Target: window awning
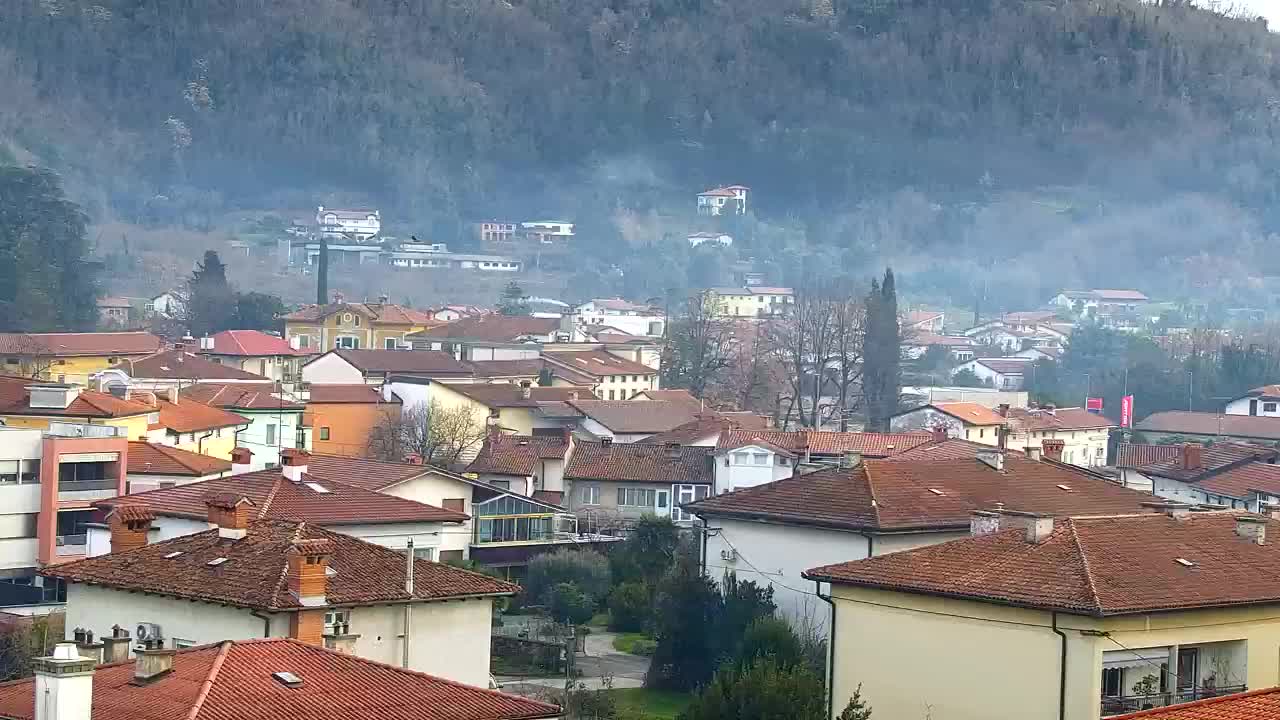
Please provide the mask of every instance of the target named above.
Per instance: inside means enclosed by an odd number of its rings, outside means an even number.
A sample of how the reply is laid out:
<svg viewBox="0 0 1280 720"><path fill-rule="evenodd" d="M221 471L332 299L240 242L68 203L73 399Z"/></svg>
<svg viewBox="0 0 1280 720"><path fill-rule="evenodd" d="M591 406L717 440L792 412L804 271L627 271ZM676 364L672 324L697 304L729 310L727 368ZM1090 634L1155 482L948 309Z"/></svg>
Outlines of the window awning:
<svg viewBox="0 0 1280 720"><path fill-rule="evenodd" d="M1161 665L1168 663L1170 651L1168 646L1161 647L1145 648L1134 650L1126 650L1108 651L1103 653L1103 663L1104 669L1109 669L1135 667L1144 667L1154 671Z"/></svg>

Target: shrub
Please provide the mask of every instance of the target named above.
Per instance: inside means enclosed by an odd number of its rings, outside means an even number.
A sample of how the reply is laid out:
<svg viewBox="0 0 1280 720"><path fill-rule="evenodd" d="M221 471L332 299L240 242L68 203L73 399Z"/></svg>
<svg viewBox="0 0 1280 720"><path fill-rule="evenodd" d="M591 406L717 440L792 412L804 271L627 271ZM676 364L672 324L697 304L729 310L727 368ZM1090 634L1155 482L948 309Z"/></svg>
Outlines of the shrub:
<svg viewBox="0 0 1280 720"><path fill-rule="evenodd" d="M650 593L645 585L639 582L627 582L616 586L609 597L609 629L618 632L641 632L648 626L652 610L652 602Z"/></svg>
<svg viewBox="0 0 1280 720"><path fill-rule="evenodd" d="M524 586L527 603L549 605L553 588L562 583L572 583L579 592L587 596L592 604L601 601L607 596L610 585L610 570L608 560L600 553L589 550L562 549L555 552L536 556L530 562Z"/></svg>
<svg viewBox="0 0 1280 720"><path fill-rule="evenodd" d="M561 623L571 625L581 625L590 620L594 613L594 604L589 596L579 590L575 584L566 582L557 584L551 589L548 608L553 619Z"/></svg>
<svg viewBox="0 0 1280 720"><path fill-rule="evenodd" d="M739 666L744 668L759 660L767 659L772 661L780 667L792 667L806 662L801 641L786 621L775 617L762 617L750 624L743 635L738 661Z"/></svg>

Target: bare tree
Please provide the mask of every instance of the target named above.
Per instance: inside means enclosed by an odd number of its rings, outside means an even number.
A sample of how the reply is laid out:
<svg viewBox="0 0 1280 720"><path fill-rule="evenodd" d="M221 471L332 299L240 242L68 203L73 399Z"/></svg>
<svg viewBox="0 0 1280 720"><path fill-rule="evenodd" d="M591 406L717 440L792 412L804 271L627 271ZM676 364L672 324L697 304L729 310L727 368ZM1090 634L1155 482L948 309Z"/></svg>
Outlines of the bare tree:
<svg viewBox="0 0 1280 720"><path fill-rule="evenodd" d="M793 418L804 428L817 429L837 414L841 430L847 430L849 415L862 406L861 385L865 315L861 299L844 292L839 284L812 287L797 292L793 306L786 316L771 324L771 353L781 367L788 393L785 413L778 407L780 425L788 427ZM828 388L835 390L835 397L824 402Z"/></svg>
<svg viewBox="0 0 1280 720"><path fill-rule="evenodd" d="M836 410L839 414L839 426L841 431L847 431L850 414L861 408L863 396L861 392L853 394L853 390L861 387L866 317L865 306L855 298L846 296L832 299L834 334L832 345L833 354L828 364L838 391L838 404Z"/></svg>
<svg viewBox="0 0 1280 720"><path fill-rule="evenodd" d="M22 377L41 380L50 380L55 361L47 347L26 333L12 335L6 345L4 352L6 356L17 360L16 365L8 363L6 359L0 373L16 374Z"/></svg>
<svg viewBox="0 0 1280 720"><path fill-rule="evenodd" d="M416 454L426 463L448 467L458 463L469 451L478 448L485 438L486 426L470 408L462 405L447 407L433 399L429 403L415 405L399 413L386 412L370 430L367 453L371 458L399 462L408 456Z"/></svg>
<svg viewBox="0 0 1280 720"><path fill-rule="evenodd" d="M664 387L684 388L697 397L703 397L709 386L721 378L726 369L732 365L733 355L732 324L726 316L722 302L713 293L703 292L688 297L683 314L669 324L667 340L663 351L662 366Z"/></svg>

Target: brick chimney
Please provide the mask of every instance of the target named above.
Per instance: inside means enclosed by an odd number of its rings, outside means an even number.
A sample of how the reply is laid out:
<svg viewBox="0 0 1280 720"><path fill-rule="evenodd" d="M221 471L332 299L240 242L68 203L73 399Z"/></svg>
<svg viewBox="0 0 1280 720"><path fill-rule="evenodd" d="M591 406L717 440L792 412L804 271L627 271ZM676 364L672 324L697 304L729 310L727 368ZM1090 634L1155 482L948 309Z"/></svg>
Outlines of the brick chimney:
<svg viewBox="0 0 1280 720"><path fill-rule="evenodd" d="M242 447L235 447L231 454L232 474L236 475L249 472L251 470L253 453L250 449Z"/></svg>
<svg viewBox="0 0 1280 720"><path fill-rule="evenodd" d="M101 664L103 661L105 644L101 642L94 642L94 633L90 630L79 628L75 628L73 632L73 636L79 656L94 660L95 664Z"/></svg>
<svg viewBox="0 0 1280 720"><path fill-rule="evenodd" d="M246 536L254 505L247 497L233 493L213 493L205 497L208 523L217 526L219 538L237 540L242 539Z"/></svg>
<svg viewBox="0 0 1280 720"><path fill-rule="evenodd" d="M114 507L106 518L110 527L111 552L123 552L145 546L148 542L148 533L155 518L154 514L150 509L137 505L122 505Z"/></svg>
<svg viewBox="0 0 1280 720"><path fill-rule="evenodd" d="M1039 514L1009 510L1001 510L1000 515L1000 530L1019 528L1023 530L1026 542L1034 544L1041 544L1049 539L1054 529L1054 517Z"/></svg>
<svg viewBox="0 0 1280 720"><path fill-rule="evenodd" d="M1249 515L1236 515L1235 532L1238 536L1245 538L1258 545L1264 545L1266 540L1267 518Z"/></svg>
<svg viewBox="0 0 1280 720"><path fill-rule="evenodd" d="M1179 458L1179 464L1182 469L1187 470L1197 470L1202 469L1202 446L1194 443L1184 443L1181 447Z"/></svg>
<svg viewBox="0 0 1280 720"><path fill-rule="evenodd" d="M946 427L942 425L936 425L931 430L932 437L934 442L942 442L948 439L948 431Z"/></svg>
<svg viewBox="0 0 1280 720"><path fill-rule="evenodd" d="M287 569L287 579L290 590L304 607L294 612L290 620L290 637L314 645L324 645L324 625L327 584L327 568L333 544L327 539L296 540L288 552Z"/></svg>
<svg viewBox="0 0 1280 720"><path fill-rule="evenodd" d="M174 657L176 653L175 649L163 647L163 640L158 639L147 641L144 648L135 651L134 684L145 685L161 678L172 672Z"/></svg>
<svg viewBox="0 0 1280 720"><path fill-rule="evenodd" d="M114 625L110 636L103 637L102 641L104 645L103 662L105 664L127 661L129 657L132 638L127 630L118 625Z"/></svg>
<svg viewBox="0 0 1280 720"><path fill-rule="evenodd" d="M94 660L79 656L75 643L57 643L51 656L35 658L32 662L34 677L34 720L87 720L91 718Z"/></svg>
<svg viewBox="0 0 1280 720"><path fill-rule="evenodd" d="M292 482L301 482L303 475L307 472L308 464L308 454L304 451L293 448L285 448L280 452L282 466L281 470L283 475Z"/></svg>
<svg viewBox="0 0 1280 720"><path fill-rule="evenodd" d="M857 451L845 451L842 456L840 463L840 467L846 469L858 468L862 464L863 458L862 453Z"/></svg>
<svg viewBox="0 0 1280 720"><path fill-rule="evenodd" d="M1043 458L1047 460L1052 460L1061 463L1065 446L1065 441L1058 439L1046 439L1042 441L1042 448Z"/></svg>

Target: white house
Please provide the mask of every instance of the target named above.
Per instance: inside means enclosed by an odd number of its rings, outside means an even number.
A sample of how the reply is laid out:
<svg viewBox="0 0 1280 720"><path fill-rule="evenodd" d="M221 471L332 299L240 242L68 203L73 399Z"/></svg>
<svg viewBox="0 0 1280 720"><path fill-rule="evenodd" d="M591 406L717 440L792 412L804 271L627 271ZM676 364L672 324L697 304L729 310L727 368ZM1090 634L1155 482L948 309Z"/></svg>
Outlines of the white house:
<svg viewBox="0 0 1280 720"><path fill-rule="evenodd" d="M1218 442L1206 447L1193 442L1172 447L1162 446L1158 451L1150 446L1130 447L1126 455L1143 457L1143 465L1124 458L1116 463L1122 467L1122 481L1126 486L1148 492L1178 502L1217 503L1220 499L1210 499L1210 495L1226 498L1224 504L1233 506L1232 498L1243 502L1251 491L1261 491L1273 488L1271 476L1249 472L1230 475L1235 470L1275 464L1280 454L1273 448L1234 442ZM1223 485L1211 482L1224 475ZM1245 487L1243 483L1256 481L1256 486Z"/></svg>
<svg viewBox="0 0 1280 720"><path fill-rule="evenodd" d="M748 199L750 188L740 185L733 185L710 189L697 194L697 214L716 216L724 214L744 215L748 209Z"/></svg>
<svg viewBox="0 0 1280 720"><path fill-rule="evenodd" d="M558 220L522 221L520 230L528 241L544 245L565 244L574 237L574 223Z"/></svg>
<svg viewBox="0 0 1280 720"><path fill-rule="evenodd" d="M574 308L573 317L575 326L610 326L630 335L655 337L663 334L666 319L663 311L648 304L634 303L618 298L593 299Z"/></svg>
<svg viewBox="0 0 1280 720"><path fill-rule="evenodd" d="M185 308L184 302L181 296L172 291L166 291L152 298L148 302L148 306L151 312L157 315L165 317L176 317L182 313Z"/></svg>
<svg viewBox="0 0 1280 720"><path fill-rule="evenodd" d="M729 443L717 448L714 455L715 471L714 489L717 494L755 487L791 477L797 461L797 455L790 451L759 439L741 443Z"/></svg>
<svg viewBox="0 0 1280 720"><path fill-rule="evenodd" d="M359 242L366 242L378 234L381 229L380 212L375 209L338 209L319 206L316 215L316 222L320 235L332 239L347 239Z"/></svg>
<svg viewBox="0 0 1280 720"><path fill-rule="evenodd" d="M1273 417L1280 416L1280 385L1266 385L1251 390L1241 396L1231 400L1226 404L1224 413L1228 415L1240 415Z"/></svg>
<svg viewBox="0 0 1280 720"><path fill-rule="evenodd" d="M686 236L690 247L698 247L704 244L715 244L722 247L730 247L733 243L733 239L731 235L724 233L699 231L701 232L691 232Z"/></svg>
<svg viewBox="0 0 1280 720"><path fill-rule="evenodd" d="M1021 390L1032 372L1032 360L1024 357L1004 357L1002 358L975 358L956 367L952 372L953 378L956 373L968 370L974 373L978 379L997 389L1004 390Z"/></svg>

